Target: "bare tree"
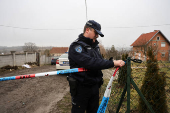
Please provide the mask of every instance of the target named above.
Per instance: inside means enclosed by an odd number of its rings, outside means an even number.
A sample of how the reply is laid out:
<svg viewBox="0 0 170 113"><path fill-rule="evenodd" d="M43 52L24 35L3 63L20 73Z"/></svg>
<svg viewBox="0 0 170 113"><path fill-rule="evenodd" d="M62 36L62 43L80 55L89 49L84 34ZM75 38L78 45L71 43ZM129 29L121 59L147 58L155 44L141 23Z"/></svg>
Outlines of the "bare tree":
<svg viewBox="0 0 170 113"><path fill-rule="evenodd" d="M146 38L140 38L140 41L139 38L133 46L134 55L135 57L136 53L140 53L141 55L141 52L143 57L143 55L146 56L146 51L147 53L147 44L146 46L147 41ZM145 61L146 59L146 58L145 56Z"/></svg>
<svg viewBox="0 0 170 113"><path fill-rule="evenodd" d="M23 50L29 52L33 52L37 51L38 48L37 47L35 43L29 42L27 43L25 43L23 47Z"/></svg>
<svg viewBox="0 0 170 113"><path fill-rule="evenodd" d="M126 47L119 47L118 51L118 55L121 57L119 58L120 60L123 54L125 54L123 55L128 54L128 57L132 57L133 56L133 52L132 48Z"/></svg>
<svg viewBox="0 0 170 113"><path fill-rule="evenodd" d="M44 52L44 53L48 58L50 55L50 50L46 49Z"/></svg>
<svg viewBox="0 0 170 113"><path fill-rule="evenodd" d="M103 58L106 56L106 51L103 45L102 44L101 40L99 40L99 44L100 52Z"/></svg>
<svg viewBox="0 0 170 113"><path fill-rule="evenodd" d="M153 49L154 55L155 53L156 57L159 50L159 47L157 42L155 41L153 41L147 42L145 38L143 40L142 38L139 42L138 40L138 44L137 42L136 45L133 46L133 51L136 53L141 53L142 55L143 57L144 55L144 61L146 61L147 55L148 47Z"/></svg>
<svg viewBox="0 0 170 113"><path fill-rule="evenodd" d="M120 55L119 55L117 50L115 48L113 44L112 47L107 49L106 50L106 58L108 59L112 57L114 58L112 59L119 59L120 57Z"/></svg>

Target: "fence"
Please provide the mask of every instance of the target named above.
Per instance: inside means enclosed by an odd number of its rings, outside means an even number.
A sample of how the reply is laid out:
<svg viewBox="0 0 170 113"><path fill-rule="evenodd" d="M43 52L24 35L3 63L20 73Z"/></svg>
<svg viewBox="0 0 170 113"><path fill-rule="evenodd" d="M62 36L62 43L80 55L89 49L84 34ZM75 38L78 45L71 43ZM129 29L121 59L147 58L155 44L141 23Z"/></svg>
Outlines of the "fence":
<svg viewBox="0 0 170 113"><path fill-rule="evenodd" d="M51 61L52 57L48 57L45 55L41 55L40 58L40 65L47 64L51 64Z"/></svg>
<svg viewBox="0 0 170 113"><path fill-rule="evenodd" d="M11 54L5 55L0 55L0 67L2 67L7 65L14 66L21 66L27 62L37 62L41 65L46 64L50 64L51 62L51 57L47 57L46 55L41 55L41 54L36 52L30 53L27 52L16 54L15 51L11 51Z"/></svg>
<svg viewBox="0 0 170 113"><path fill-rule="evenodd" d="M113 80L112 91L107 108L107 109L106 113L126 113L124 112L131 113L170 113L170 62L166 62L160 61L158 63L154 62L142 62L141 64L132 62L133 61L128 61L126 67L127 65L127 72L123 72L123 68L119 73L119 78L121 74L125 76L124 78L125 78L124 84L120 84L120 80L118 79L114 81ZM105 80L105 82L101 89L102 96L104 92L106 87L109 80ZM157 72L156 69L160 69Z"/></svg>

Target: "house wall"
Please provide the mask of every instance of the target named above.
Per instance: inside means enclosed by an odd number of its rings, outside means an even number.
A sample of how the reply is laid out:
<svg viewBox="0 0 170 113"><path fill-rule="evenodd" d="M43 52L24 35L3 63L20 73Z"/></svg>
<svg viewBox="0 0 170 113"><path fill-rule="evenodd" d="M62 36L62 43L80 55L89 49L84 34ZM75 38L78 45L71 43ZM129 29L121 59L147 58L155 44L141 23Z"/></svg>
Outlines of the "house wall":
<svg viewBox="0 0 170 113"><path fill-rule="evenodd" d="M135 59L139 59L145 61L145 55L143 51L144 51L144 47L133 47L133 58Z"/></svg>
<svg viewBox="0 0 170 113"><path fill-rule="evenodd" d="M54 53L54 56L60 56L65 53Z"/></svg>
<svg viewBox="0 0 170 113"><path fill-rule="evenodd" d="M156 53L155 56L157 59L158 60L165 61L169 61L169 56L170 58L169 54L170 46L168 42L160 32L159 33L155 35L153 39L147 44L147 47L133 47L133 54L134 58L143 60L144 62L147 58L146 59L143 50L144 52L144 48L148 48L148 46L152 46L155 51L156 49ZM161 47L161 42L165 42L165 47ZM162 56L162 53L166 55L164 56ZM158 41L157 38L157 37L160 37Z"/></svg>
<svg viewBox="0 0 170 113"><path fill-rule="evenodd" d="M158 53L156 55L157 60L165 61L169 61L169 48L170 46L168 42L160 32L156 35L155 36L149 44L153 43L152 44L153 46L157 46ZM165 42L165 47L161 47L161 42ZM157 40L157 37L160 37L160 40ZM165 56L162 56L162 53L165 53Z"/></svg>
<svg viewBox="0 0 170 113"><path fill-rule="evenodd" d="M63 54L65 53L53 53L49 55L54 56L58 56L58 57L62 55Z"/></svg>

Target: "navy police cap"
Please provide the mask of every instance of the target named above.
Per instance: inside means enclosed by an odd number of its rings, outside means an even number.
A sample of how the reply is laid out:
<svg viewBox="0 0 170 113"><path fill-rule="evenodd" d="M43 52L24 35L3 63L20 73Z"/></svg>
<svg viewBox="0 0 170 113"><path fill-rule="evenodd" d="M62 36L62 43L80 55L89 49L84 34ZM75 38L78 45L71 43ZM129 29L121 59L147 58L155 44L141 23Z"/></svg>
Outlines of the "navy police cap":
<svg viewBox="0 0 170 113"><path fill-rule="evenodd" d="M101 31L101 25L95 21L93 20L88 20L90 21L86 22L86 25L92 28L102 37L104 37L103 33Z"/></svg>

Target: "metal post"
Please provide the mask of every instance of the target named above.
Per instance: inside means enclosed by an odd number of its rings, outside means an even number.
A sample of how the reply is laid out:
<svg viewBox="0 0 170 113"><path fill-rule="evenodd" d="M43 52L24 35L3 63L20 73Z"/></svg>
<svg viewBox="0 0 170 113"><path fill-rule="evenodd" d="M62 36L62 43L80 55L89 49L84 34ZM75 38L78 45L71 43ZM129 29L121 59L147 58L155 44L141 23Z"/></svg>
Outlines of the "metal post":
<svg viewBox="0 0 170 113"><path fill-rule="evenodd" d="M131 59L132 58L128 57L127 62L127 113L130 113L130 83L131 69Z"/></svg>
<svg viewBox="0 0 170 113"><path fill-rule="evenodd" d="M116 113L119 113L120 108L124 99L125 93L126 95L127 87L127 82L124 88L123 92L121 96L121 98L119 102L118 109L117 107Z"/></svg>
<svg viewBox="0 0 170 113"><path fill-rule="evenodd" d="M148 101L146 100L144 96L139 89L133 80L132 78L131 81L131 82L137 92L142 99L144 101L148 108L151 112L151 113L155 113Z"/></svg>

